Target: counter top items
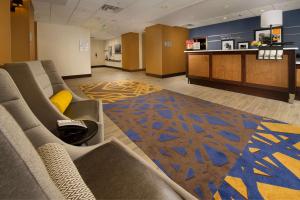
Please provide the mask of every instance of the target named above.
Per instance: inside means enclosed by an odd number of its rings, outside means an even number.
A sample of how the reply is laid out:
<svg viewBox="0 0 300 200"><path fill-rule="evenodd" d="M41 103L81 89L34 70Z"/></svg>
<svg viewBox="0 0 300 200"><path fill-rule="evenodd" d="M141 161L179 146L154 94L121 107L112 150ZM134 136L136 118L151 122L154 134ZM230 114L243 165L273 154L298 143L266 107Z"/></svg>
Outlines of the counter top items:
<svg viewBox="0 0 300 200"><path fill-rule="evenodd" d="M235 45L235 40L231 39L226 39L228 40L221 40L221 49L224 50L233 50Z"/></svg>
<svg viewBox="0 0 300 200"><path fill-rule="evenodd" d="M269 45L271 44L270 33L270 29L268 28L265 28L257 30L254 31L255 41L259 41L263 44L261 45ZM272 28L272 44L281 43L283 42L282 37L282 27L274 27L276 28Z"/></svg>
<svg viewBox="0 0 300 200"><path fill-rule="evenodd" d="M283 42L282 37L282 33L283 17L283 11L281 10L270 10L263 13L262 12L261 19L261 27L266 29L262 29L255 32L255 40L263 41L263 43L267 44L272 47L274 43L281 43Z"/></svg>
<svg viewBox="0 0 300 200"><path fill-rule="evenodd" d="M249 49L249 42L247 41L243 41L245 42L238 42L237 44L237 48L240 49Z"/></svg>
<svg viewBox="0 0 300 200"><path fill-rule="evenodd" d="M193 46L194 40L186 40L186 49L188 50L192 50L193 48Z"/></svg>
<svg viewBox="0 0 300 200"><path fill-rule="evenodd" d="M257 55L257 59L260 60L282 60L283 58L283 48L279 46L271 46L269 47L260 47Z"/></svg>
<svg viewBox="0 0 300 200"><path fill-rule="evenodd" d="M189 50L205 50L207 45L207 38L205 37L198 37L200 38L195 38L188 40L186 40L186 49Z"/></svg>
<svg viewBox="0 0 300 200"><path fill-rule="evenodd" d="M234 49L230 50L187 50L183 52L188 53L194 53L192 52L199 53L215 52L233 52L237 51L235 52L248 51L258 51L258 49ZM299 48L297 47L292 47L288 48L283 48L283 50L299 50Z"/></svg>

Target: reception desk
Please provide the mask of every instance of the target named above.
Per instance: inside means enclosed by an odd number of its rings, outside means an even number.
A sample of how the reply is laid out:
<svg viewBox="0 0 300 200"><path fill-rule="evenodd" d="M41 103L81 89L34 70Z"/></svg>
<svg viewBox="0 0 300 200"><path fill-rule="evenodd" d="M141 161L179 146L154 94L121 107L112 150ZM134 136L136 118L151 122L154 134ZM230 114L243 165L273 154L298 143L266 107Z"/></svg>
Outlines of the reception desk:
<svg viewBox="0 0 300 200"><path fill-rule="evenodd" d="M295 51L296 53L297 48L284 48L284 55L282 60L257 60L257 49L237 50L218 50L196 51L185 51L188 57L187 74L189 83L196 84L244 93L254 95L281 100L288 101L292 103L296 95L296 87L297 77Z"/></svg>

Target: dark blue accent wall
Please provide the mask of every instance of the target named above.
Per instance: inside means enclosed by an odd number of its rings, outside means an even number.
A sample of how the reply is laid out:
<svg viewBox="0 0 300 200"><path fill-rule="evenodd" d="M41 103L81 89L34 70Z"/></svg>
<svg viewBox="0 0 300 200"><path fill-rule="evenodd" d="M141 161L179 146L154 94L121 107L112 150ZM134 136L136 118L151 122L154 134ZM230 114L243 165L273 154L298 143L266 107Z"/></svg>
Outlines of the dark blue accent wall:
<svg viewBox="0 0 300 200"><path fill-rule="evenodd" d="M208 50L214 50L221 49L221 39L235 39L235 42L250 41L254 41L254 30L260 29L260 17L251 17L253 18L248 18L234 21L205 26L196 28L190 29L190 38L204 37L208 37ZM300 47L300 9L296 9L298 10L287 11L283 13L283 42L295 42L295 46ZM300 51L297 52L300 53Z"/></svg>

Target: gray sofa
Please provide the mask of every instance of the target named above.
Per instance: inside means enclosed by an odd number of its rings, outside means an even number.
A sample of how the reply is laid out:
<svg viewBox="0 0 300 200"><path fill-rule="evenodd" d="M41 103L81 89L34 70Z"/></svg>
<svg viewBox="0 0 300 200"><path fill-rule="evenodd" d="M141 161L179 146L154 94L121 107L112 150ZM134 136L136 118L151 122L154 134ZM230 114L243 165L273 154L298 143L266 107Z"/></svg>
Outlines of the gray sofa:
<svg viewBox="0 0 300 200"><path fill-rule="evenodd" d="M66 144L51 133L41 123L32 112L22 97L13 81L9 75L5 70L0 69L0 150L1 154L0 159L0 196L4 199L63 199L62 195L51 179L44 165L36 151L41 146L48 143L57 143L62 145L67 151L77 168L83 180L97 199L175 199L197 199L178 185L169 178L147 163L135 153L114 138L97 145L82 147L78 147Z"/></svg>
<svg viewBox="0 0 300 200"><path fill-rule="evenodd" d="M101 101L84 99L78 96L71 91L59 75L52 61L48 60L44 61L34 61L15 63L5 64L3 68L8 71L8 72L13 79L30 108L39 119L50 131L56 135L58 135L57 127L56 124L57 120L66 119L76 119L74 120L82 119L95 121L98 125L98 134L89 141L88 142L89 145L96 144L104 140L104 129L102 105ZM65 89L70 90L72 93L73 98L71 103L63 115L51 102L49 98L54 94Z"/></svg>

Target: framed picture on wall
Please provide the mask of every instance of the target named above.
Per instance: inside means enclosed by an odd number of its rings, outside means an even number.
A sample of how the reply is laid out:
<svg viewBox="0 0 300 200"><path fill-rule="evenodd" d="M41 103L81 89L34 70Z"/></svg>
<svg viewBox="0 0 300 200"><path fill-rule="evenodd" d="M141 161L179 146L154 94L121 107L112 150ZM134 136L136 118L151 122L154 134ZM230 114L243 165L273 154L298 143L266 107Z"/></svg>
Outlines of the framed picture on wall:
<svg viewBox="0 0 300 200"><path fill-rule="evenodd" d="M243 42L238 42L237 45L238 49L248 49L249 47L249 42L247 41Z"/></svg>
<svg viewBox="0 0 300 200"><path fill-rule="evenodd" d="M230 40L221 40L221 50L233 50L234 49L235 41L232 39L228 39Z"/></svg>
<svg viewBox="0 0 300 200"><path fill-rule="evenodd" d="M263 45L264 44L270 44L271 39L270 38L270 29L258 29L260 30L255 30L254 33L255 41L261 41ZM282 27L274 27L272 30L272 42L275 43L281 43L283 42L282 33Z"/></svg>

